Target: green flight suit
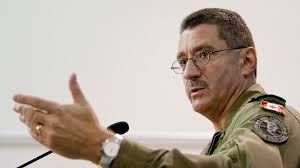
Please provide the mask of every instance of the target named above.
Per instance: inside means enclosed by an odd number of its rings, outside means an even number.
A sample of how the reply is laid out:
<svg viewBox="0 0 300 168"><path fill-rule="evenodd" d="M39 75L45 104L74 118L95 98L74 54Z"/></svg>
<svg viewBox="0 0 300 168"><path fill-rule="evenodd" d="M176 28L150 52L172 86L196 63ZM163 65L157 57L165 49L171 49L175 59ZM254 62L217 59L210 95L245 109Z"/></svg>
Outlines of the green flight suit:
<svg viewBox="0 0 300 168"><path fill-rule="evenodd" d="M215 134L210 144L204 149L200 155L184 154L177 149L169 150L153 150L135 142L125 139L122 143L117 157L112 166L114 168L234 168L300 168L300 114L292 108L286 105L284 99L271 95L267 95L259 84L254 84L248 90L241 94L230 109L230 115L225 123L225 127L223 131ZM284 109L285 114L270 110L264 109L261 104L265 100L270 103L275 103L275 107L281 104ZM275 128L270 126L275 125Z"/></svg>

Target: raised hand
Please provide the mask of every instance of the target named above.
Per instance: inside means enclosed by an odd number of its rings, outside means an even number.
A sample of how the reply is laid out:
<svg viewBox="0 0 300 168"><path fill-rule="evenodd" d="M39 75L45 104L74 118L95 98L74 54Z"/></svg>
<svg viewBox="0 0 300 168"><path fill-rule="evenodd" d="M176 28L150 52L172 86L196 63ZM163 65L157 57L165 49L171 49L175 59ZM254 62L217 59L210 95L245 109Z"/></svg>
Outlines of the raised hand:
<svg viewBox="0 0 300 168"><path fill-rule="evenodd" d="M114 134L101 126L92 108L85 97L76 79L76 75L72 74L69 81L69 86L73 99L73 104L61 104L57 102L48 100L38 97L27 95L17 94L13 97L14 101L21 104L14 107L14 111L20 114L20 118L29 128L31 136L36 140L54 152L63 156L74 159L82 159L89 160L97 164L99 160L101 152L100 151L102 142L111 137Z"/></svg>

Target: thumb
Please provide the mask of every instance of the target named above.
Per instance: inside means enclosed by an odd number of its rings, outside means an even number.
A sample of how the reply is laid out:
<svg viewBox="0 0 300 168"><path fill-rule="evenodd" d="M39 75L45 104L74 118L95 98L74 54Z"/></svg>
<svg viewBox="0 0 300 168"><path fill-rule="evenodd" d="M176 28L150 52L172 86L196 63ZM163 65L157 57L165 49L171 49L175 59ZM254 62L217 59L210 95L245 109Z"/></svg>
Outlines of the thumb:
<svg viewBox="0 0 300 168"><path fill-rule="evenodd" d="M80 87L78 83L76 78L77 78L75 73L72 73L69 80L69 88L71 92L73 99L74 103L77 103L81 105L86 105L88 104Z"/></svg>

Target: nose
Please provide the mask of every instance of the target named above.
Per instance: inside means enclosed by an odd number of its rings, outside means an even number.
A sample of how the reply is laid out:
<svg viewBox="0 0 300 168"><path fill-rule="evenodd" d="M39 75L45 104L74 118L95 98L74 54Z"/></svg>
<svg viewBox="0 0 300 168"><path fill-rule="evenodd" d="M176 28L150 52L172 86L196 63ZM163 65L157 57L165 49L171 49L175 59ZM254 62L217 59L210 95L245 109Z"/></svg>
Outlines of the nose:
<svg viewBox="0 0 300 168"><path fill-rule="evenodd" d="M184 70L182 74L184 79L189 80L194 80L200 77L202 74L200 67L198 66L197 65L193 59L189 59Z"/></svg>

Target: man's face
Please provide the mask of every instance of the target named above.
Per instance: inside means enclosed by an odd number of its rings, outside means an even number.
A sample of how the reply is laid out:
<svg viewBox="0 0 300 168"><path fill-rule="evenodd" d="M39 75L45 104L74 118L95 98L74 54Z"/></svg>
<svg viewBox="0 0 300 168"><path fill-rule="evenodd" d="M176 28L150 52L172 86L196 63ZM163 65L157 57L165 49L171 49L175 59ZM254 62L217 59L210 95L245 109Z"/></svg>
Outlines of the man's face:
<svg viewBox="0 0 300 168"><path fill-rule="evenodd" d="M199 67L194 64L193 61L189 60L183 73L183 79L187 95L191 102L193 109L211 120L213 120L221 114L232 95L236 90L240 83L242 77L238 57L239 52L235 51L222 51L211 55L210 60L206 65ZM181 33L179 45L178 58L190 58L198 51L214 51L228 48L226 42L218 37L218 30L216 25L208 24L201 24L191 29L187 29Z"/></svg>

